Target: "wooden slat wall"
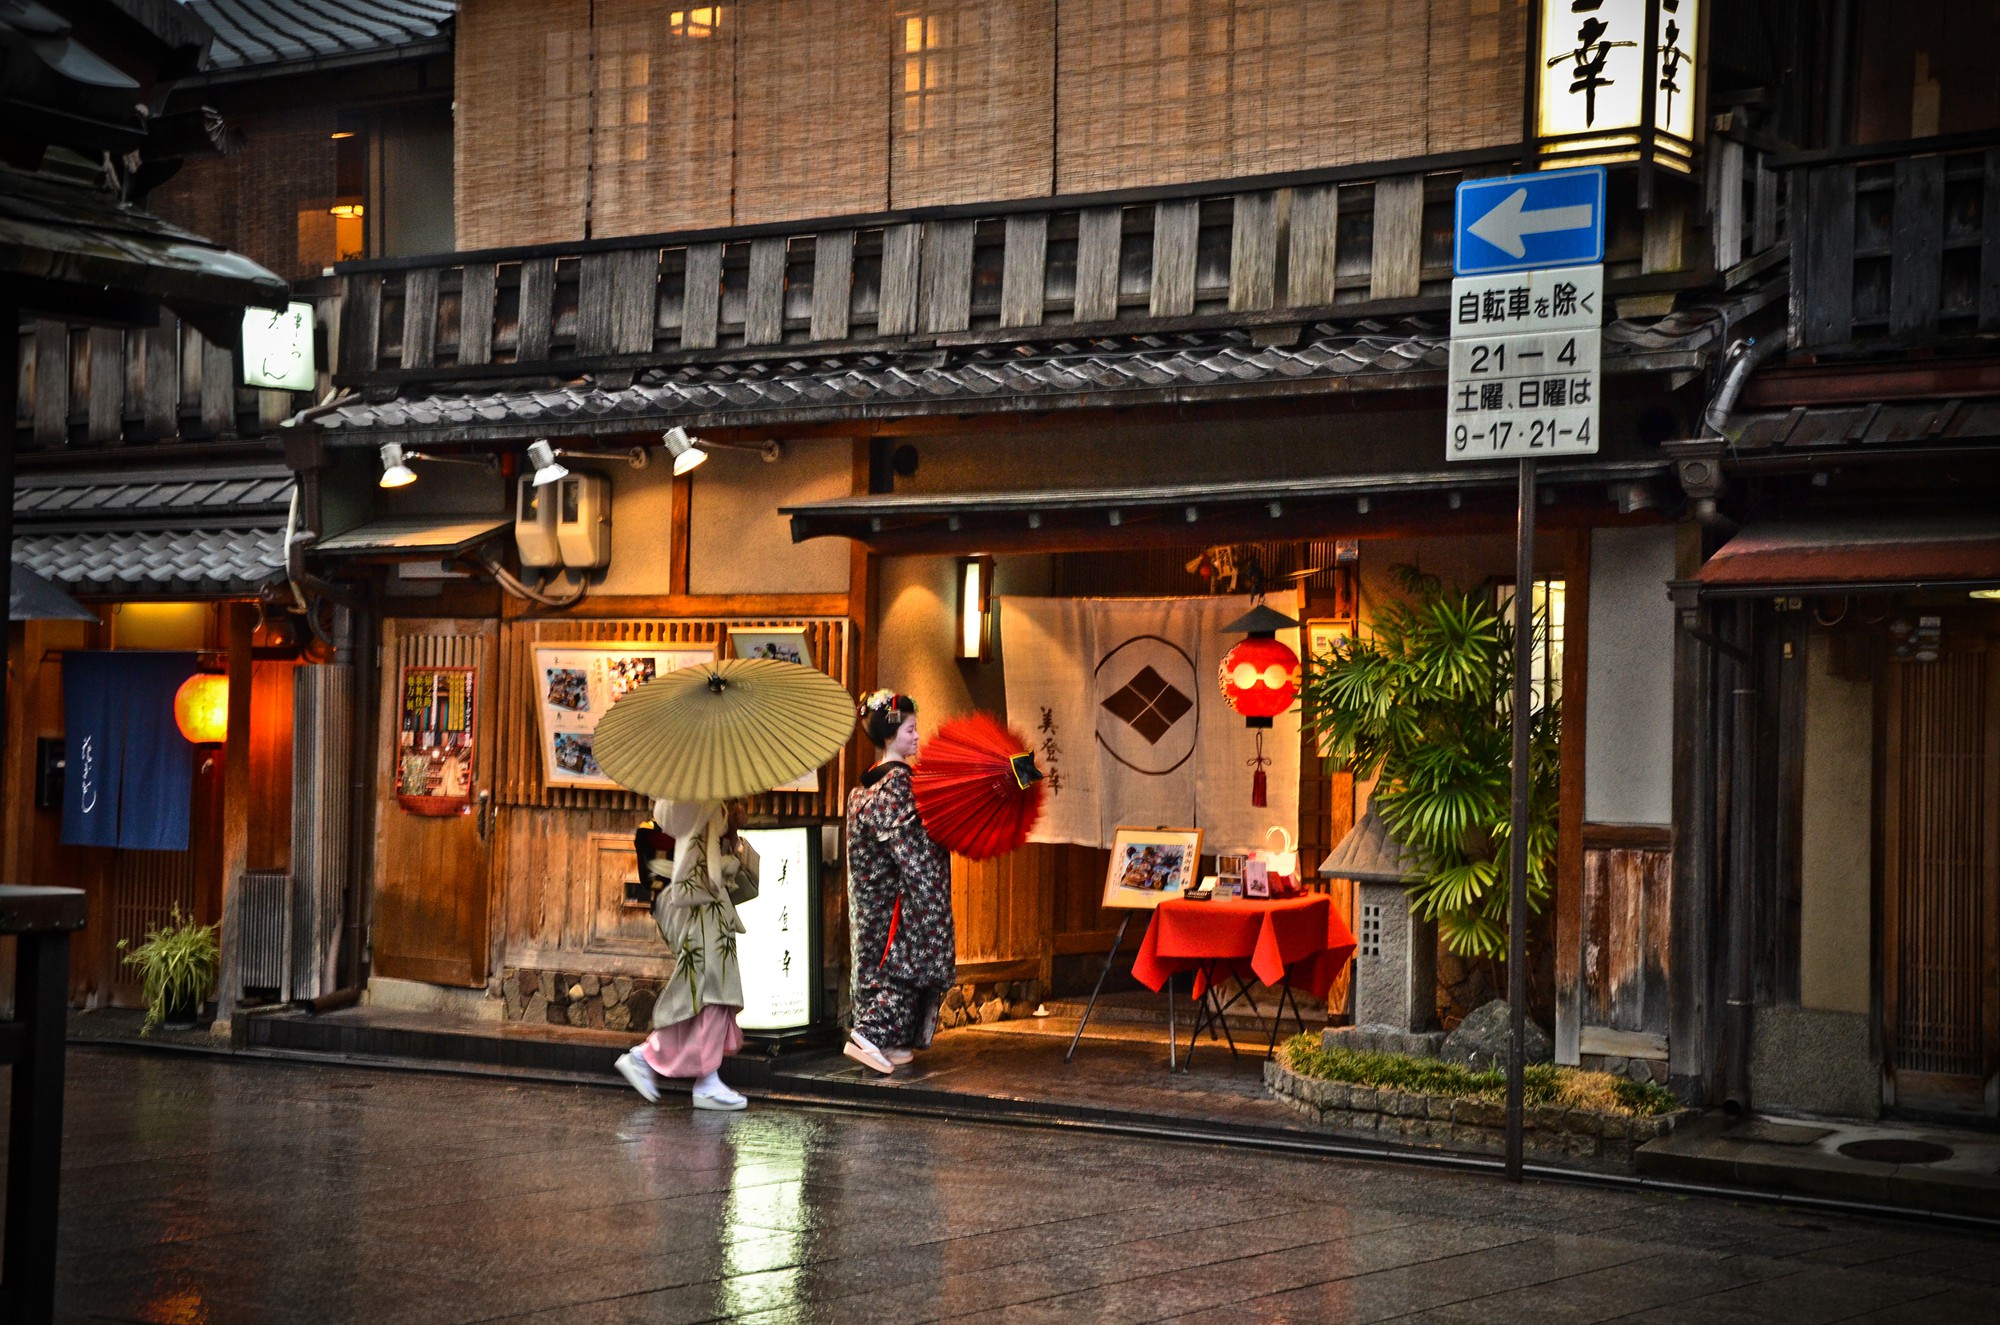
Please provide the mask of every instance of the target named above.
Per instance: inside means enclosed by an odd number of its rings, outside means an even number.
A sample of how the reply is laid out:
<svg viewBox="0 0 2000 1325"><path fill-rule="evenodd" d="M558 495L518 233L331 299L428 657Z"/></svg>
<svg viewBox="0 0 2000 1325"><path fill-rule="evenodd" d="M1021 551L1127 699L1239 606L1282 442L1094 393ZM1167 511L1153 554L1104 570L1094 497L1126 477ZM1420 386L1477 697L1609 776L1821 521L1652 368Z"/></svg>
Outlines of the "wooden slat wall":
<svg viewBox="0 0 2000 1325"><path fill-rule="evenodd" d="M690 25L684 0L622 0L595 8L595 114L590 211L591 235L598 237L727 226L734 218L729 185L736 142L734 106L736 5L715 6L713 23ZM677 26L669 20L676 11L684 16Z"/></svg>
<svg viewBox="0 0 2000 1325"><path fill-rule="evenodd" d="M546 0L532 5L500 0L468 0L459 6L456 23L455 207L457 244L466 249L581 239L585 233L586 193L589 179L591 0Z"/></svg>
<svg viewBox="0 0 2000 1325"><path fill-rule="evenodd" d="M883 211L888 207L888 106L882 79L890 53L891 15L888 0L759 0L738 6L735 221L742 224Z"/></svg>
<svg viewBox="0 0 2000 1325"><path fill-rule="evenodd" d="M610 642L682 647L715 644L726 655L729 628L804 626L816 661L822 670L852 690L849 627L845 620L826 618L788 620L700 618L638 620L528 620L508 623L502 630L496 716L496 799L500 805L587 810L615 809L628 815L646 808L641 798L633 793L573 788L550 788L544 784L538 694L532 669L536 644ZM820 793L776 793L757 799L756 812L790 816L837 817L844 813L844 797L851 775L848 750L822 771Z"/></svg>
<svg viewBox="0 0 2000 1325"><path fill-rule="evenodd" d="M918 207L1045 195L1052 189L1054 131L1055 0L897 0L892 15L890 114L890 197L893 208Z"/></svg>
<svg viewBox="0 0 2000 1325"><path fill-rule="evenodd" d="M1586 847L1584 854L1581 937L1582 947L1580 1019L1583 1026L1664 1035L1668 1030L1671 852L1652 849Z"/></svg>

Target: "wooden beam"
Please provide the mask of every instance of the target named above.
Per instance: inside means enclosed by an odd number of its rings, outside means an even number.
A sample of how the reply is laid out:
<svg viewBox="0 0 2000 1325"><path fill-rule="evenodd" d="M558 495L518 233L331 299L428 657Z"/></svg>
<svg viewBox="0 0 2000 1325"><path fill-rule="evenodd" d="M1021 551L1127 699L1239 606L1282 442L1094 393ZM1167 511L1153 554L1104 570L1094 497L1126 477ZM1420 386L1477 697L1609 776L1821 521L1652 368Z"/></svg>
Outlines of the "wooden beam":
<svg viewBox="0 0 2000 1325"><path fill-rule="evenodd" d="M1560 681L1562 706L1558 780L1559 816L1555 887L1556 992L1555 1061L1575 1066L1582 1018L1583 966L1583 836L1588 647L1589 643L1590 530L1573 531L1565 541L1565 627Z"/></svg>
<svg viewBox="0 0 2000 1325"><path fill-rule="evenodd" d="M747 345L775 345L782 339L786 267L789 240L781 235L752 240L750 248L743 341Z"/></svg>
<svg viewBox="0 0 2000 1325"><path fill-rule="evenodd" d="M70 386L69 339L67 327L61 323L43 319L36 321L34 333L34 386L32 436L38 447L61 447L67 445Z"/></svg>
<svg viewBox="0 0 2000 1325"><path fill-rule="evenodd" d="M1254 311L1271 308L1276 300L1279 207L1277 191L1263 191L1236 195L1234 200L1232 221L1229 306L1232 311Z"/></svg>
<svg viewBox="0 0 2000 1325"><path fill-rule="evenodd" d="M686 251L681 344L684 349L711 349L717 344L724 247L720 242L689 245Z"/></svg>
<svg viewBox="0 0 2000 1325"><path fill-rule="evenodd" d="M1793 189L1804 194L1804 205L1792 208L1791 326L1803 339L1798 348L1846 343L1851 337L1853 281L1854 167L1842 164L1815 168L1792 176Z"/></svg>
<svg viewBox="0 0 2000 1325"><path fill-rule="evenodd" d="M230 602L222 605L228 687L227 732L223 748L221 875L220 884L223 949L217 993L217 1022L226 1024L232 1019L240 978L240 929L234 905L241 875L247 866L249 845L249 817L255 794L250 785L253 638L257 620L257 605L253 602Z"/></svg>
<svg viewBox="0 0 2000 1325"><path fill-rule="evenodd" d="M521 263L518 294L517 336L515 362L521 364L543 361L549 357L553 328L553 313L556 267L554 258L536 258Z"/></svg>
<svg viewBox="0 0 2000 1325"><path fill-rule="evenodd" d="M435 268L418 268L407 272L404 283L403 324L400 363L405 368L420 368L434 366L440 272Z"/></svg>
<svg viewBox="0 0 2000 1325"><path fill-rule="evenodd" d="M1200 203L1198 199L1181 199L1156 203L1154 217L1150 311L1154 317L1188 316L1194 309L1197 266Z"/></svg>
<svg viewBox="0 0 2000 1325"><path fill-rule="evenodd" d="M1370 299L1414 297L1420 292L1423 196L1423 175L1406 175L1380 179L1375 184L1373 241L1370 278Z"/></svg>
<svg viewBox="0 0 2000 1325"><path fill-rule="evenodd" d="M343 373L374 372L380 368L380 322L383 275L370 273L348 275L341 278L344 286L338 367Z"/></svg>
<svg viewBox="0 0 2000 1325"><path fill-rule="evenodd" d="M1934 155L1899 159L1895 164L1890 269L1890 333L1895 336L1926 336L1937 332L1941 316L1944 167L1944 157ZM2000 217L1987 217L1984 222L1989 227L2000 225Z"/></svg>
<svg viewBox="0 0 2000 1325"><path fill-rule="evenodd" d="M1078 241L1073 302L1073 321L1080 324L1116 320L1122 244L1123 209L1118 207L1085 209L1078 214Z"/></svg>
<svg viewBox="0 0 2000 1325"><path fill-rule="evenodd" d="M1289 221L1286 304L1295 308L1332 304L1336 294L1336 272L1339 186L1332 184L1302 187L1293 192Z"/></svg>
<svg viewBox="0 0 2000 1325"><path fill-rule="evenodd" d="M903 336L914 332L918 327L921 225L910 223L886 227L883 231L877 331L880 336Z"/></svg>
<svg viewBox="0 0 2000 1325"><path fill-rule="evenodd" d="M815 242L810 337L815 341L842 340L848 338L852 291L854 233L851 229L819 233Z"/></svg>
<svg viewBox="0 0 2000 1325"><path fill-rule="evenodd" d="M460 303L460 323L457 359L458 365L483 365L491 362L492 338L497 289L497 271L491 262L470 262L462 268Z"/></svg>
<svg viewBox="0 0 2000 1325"><path fill-rule="evenodd" d="M920 292L924 330L931 332L965 331L969 326L971 289L976 221L970 220L927 221L923 226Z"/></svg>
<svg viewBox="0 0 2000 1325"><path fill-rule="evenodd" d="M86 337L89 388L87 398L86 437L91 444L104 445L115 444L121 437L125 380L124 367L124 332L113 328L92 327Z"/></svg>
<svg viewBox="0 0 2000 1325"><path fill-rule="evenodd" d="M580 260L576 344L578 355L613 353L642 353L652 349L659 273L659 251L653 248L632 248L584 255Z"/></svg>
<svg viewBox="0 0 2000 1325"><path fill-rule="evenodd" d="M670 515L668 589L670 596L685 596L689 593L692 474L682 474L673 479L670 501Z"/></svg>
<svg viewBox="0 0 2000 1325"><path fill-rule="evenodd" d="M179 333L177 316L169 310L163 310L158 325L143 332L145 345L143 414L145 434L154 441L172 439L178 435L178 409L177 348Z"/></svg>
<svg viewBox="0 0 2000 1325"><path fill-rule="evenodd" d="M215 344L200 336L199 387L200 417L204 429L212 436L226 436L235 434L235 357L229 347Z"/></svg>
<svg viewBox="0 0 2000 1325"><path fill-rule="evenodd" d="M1005 222L1000 323L1003 327L1037 326L1042 320L1045 289L1048 218L1046 214L1009 216Z"/></svg>

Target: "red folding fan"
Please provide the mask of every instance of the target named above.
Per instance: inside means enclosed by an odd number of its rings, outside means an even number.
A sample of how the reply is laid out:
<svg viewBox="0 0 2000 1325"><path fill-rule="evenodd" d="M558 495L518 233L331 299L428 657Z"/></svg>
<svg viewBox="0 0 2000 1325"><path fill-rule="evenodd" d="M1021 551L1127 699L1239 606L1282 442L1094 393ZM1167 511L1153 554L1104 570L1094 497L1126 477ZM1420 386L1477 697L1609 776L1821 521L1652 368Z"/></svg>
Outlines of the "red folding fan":
<svg viewBox="0 0 2000 1325"><path fill-rule="evenodd" d="M924 747L913 772L913 789L925 829L935 841L972 860L985 860L1023 846L1039 816L1045 791L1042 776L1024 739L991 714L976 712L945 723Z"/></svg>

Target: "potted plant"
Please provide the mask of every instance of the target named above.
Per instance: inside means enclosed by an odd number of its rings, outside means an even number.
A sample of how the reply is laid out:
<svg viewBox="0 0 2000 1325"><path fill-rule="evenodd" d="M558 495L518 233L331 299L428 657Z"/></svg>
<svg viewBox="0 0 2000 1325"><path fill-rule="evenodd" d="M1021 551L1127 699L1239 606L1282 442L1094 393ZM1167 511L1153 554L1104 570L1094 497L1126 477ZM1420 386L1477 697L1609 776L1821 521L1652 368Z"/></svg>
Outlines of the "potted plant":
<svg viewBox="0 0 2000 1325"><path fill-rule="evenodd" d="M149 929L144 942L128 952L129 940L120 940L117 946L125 955L122 961L141 970L148 1014L140 1032L144 1034L163 1024L169 1029L191 1029L196 1025L201 1008L217 976L219 965L218 926L196 924L191 917L184 916L176 903L167 926Z"/></svg>
<svg viewBox="0 0 2000 1325"><path fill-rule="evenodd" d="M1351 769L1358 779L1378 778L1372 801L1394 838L1417 859L1408 890L1426 918L1436 920L1447 948L1461 956L1498 959L1506 952L1507 873L1511 819L1512 623L1482 595L1447 592L1436 578L1402 565L1394 569L1405 599L1388 603L1373 613L1368 637L1340 641L1332 650L1311 660L1303 691L1307 716L1332 760ZM1539 912L1548 900L1557 846L1560 702L1548 702L1531 713L1528 901ZM1545 636L1549 622L1538 613L1533 628Z"/></svg>

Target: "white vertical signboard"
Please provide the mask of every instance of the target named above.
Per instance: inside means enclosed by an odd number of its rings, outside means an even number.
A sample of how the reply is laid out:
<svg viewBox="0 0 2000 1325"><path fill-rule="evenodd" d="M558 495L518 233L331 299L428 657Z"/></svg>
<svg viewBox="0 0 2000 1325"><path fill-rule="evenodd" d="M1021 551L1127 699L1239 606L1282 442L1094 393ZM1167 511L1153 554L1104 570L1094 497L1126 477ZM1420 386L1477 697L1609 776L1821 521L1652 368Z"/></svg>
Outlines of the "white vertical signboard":
<svg viewBox="0 0 2000 1325"><path fill-rule="evenodd" d="M759 896L737 908L746 932L736 937L745 1006L737 1021L744 1031L783 1031L806 1028L810 1023L813 970L810 909L814 901L810 885L811 853L818 846L817 828L790 827L770 829L743 829L740 834L759 855Z"/></svg>
<svg viewBox="0 0 2000 1325"><path fill-rule="evenodd" d="M1449 386L1446 423L1448 460L1487 460L1597 453L1599 437L1599 393L1603 283L1602 265L1457 278L1453 283Z"/></svg>

